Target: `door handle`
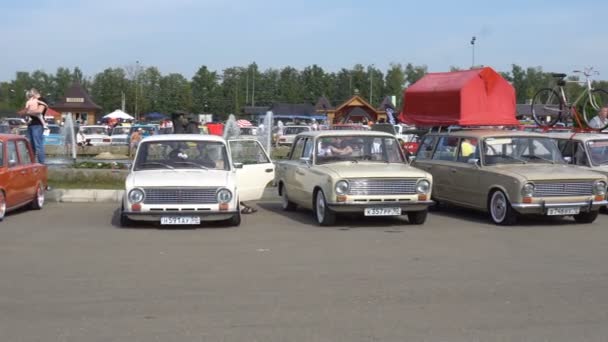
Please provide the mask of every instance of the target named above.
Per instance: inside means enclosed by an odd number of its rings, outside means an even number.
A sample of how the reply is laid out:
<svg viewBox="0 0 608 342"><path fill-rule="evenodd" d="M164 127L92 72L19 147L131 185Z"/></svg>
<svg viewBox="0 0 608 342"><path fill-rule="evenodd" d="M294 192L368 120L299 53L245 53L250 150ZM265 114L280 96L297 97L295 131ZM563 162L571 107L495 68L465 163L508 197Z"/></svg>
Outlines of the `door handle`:
<svg viewBox="0 0 608 342"><path fill-rule="evenodd" d="M273 169L271 168L267 169L264 171L267 173L273 172Z"/></svg>

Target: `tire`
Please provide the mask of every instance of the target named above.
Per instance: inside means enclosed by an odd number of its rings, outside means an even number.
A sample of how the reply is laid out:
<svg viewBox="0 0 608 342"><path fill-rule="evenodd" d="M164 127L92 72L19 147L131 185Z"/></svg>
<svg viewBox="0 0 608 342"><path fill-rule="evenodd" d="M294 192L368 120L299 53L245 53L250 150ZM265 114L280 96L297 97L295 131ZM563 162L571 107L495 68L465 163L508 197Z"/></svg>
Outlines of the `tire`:
<svg viewBox="0 0 608 342"><path fill-rule="evenodd" d="M297 205L289 200L287 192L285 187L284 184L281 188L282 208L285 211L293 211L297 209Z"/></svg>
<svg viewBox="0 0 608 342"><path fill-rule="evenodd" d="M596 89L591 92L590 96L592 96L597 107L596 109L591 103L588 96L583 107L583 118L588 127L600 131L608 128L608 124L602 127L591 127L590 123L594 117L598 114L599 109L605 106L608 106L608 91L601 89Z"/></svg>
<svg viewBox="0 0 608 342"><path fill-rule="evenodd" d="M3 191L0 191L0 222L3 221L4 218L6 214L6 199L5 195Z"/></svg>
<svg viewBox="0 0 608 342"><path fill-rule="evenodd" d="M226 221L227 225L231 227L236 227L240 226L241 222L241 214L240 205L238 205L237 208L237 213L231 218Z"/></svg>
<svg viewBox="0 0 608 342"><path fill-rule="evenodd" d="M541 127L551 127L553 126L564 117L565 105L561 98L555 90L548 88L543 88L538 91L533 98L531 109L533 118L537 125ZM551 121L546 121L545 119L547 115L551 115Z"/></svg>
<svg viewBox="0 0 608 342"><path fill-rule="evenodd" d="M36 191L35 196L30 205L30 209L35 210L39 210L43 208L45 200L45 187L41 184L39 184Z"/></svg>
<svg viewBox="0 0 608 342"><path fill-rule="evenodd" d="M594 210L596 211L585 212L574 215L574 218L577 223L589 224L594 222L598 216L599 212L599 210Z"/></svg>
<svg viewBox="0 0 608 342"><path fill-rule="evenodd" d="M120 226L126 228L127 228L133 225L134 223L135 222L130 219L121 211L120 216Z"/></svg>
<svg viewBox="0 0 608 342"><path fill-rule="evenodd" d="M489 216L492 222L497 225L502 225L507 226L515 224L517 220L517 214L511 206L505 194L500 190L494 190L490 195L488 201L488 210Z"/></svg>
<svg viewBox="0 0 608 342"><path fill-rule="evenodd" d="M335 213L328 208L326 199L322 190L318 190L315 195L313 209L313 213L316 220L319 225L324 226L330 226L335 224L336 218Z"/></svg>
<svg viewBox="0 0 608 342"><path fill-rule="evenodd" d="M416 225L420 225L424 224L427 218L428 214L428 210L425 210L421 211L411 212L407 213L410 224Z"/></svg>

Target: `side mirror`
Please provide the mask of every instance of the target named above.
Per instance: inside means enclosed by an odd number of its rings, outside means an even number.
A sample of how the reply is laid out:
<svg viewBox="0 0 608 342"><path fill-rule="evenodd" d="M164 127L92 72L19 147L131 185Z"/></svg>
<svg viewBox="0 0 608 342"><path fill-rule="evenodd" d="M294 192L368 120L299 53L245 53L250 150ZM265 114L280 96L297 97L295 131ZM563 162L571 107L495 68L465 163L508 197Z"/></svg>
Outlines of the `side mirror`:
<svg viewBox="0 0 608 342"><path fill-rule="evenodd" d="M237 169L242 169L244 165L245 164L241 163L236 162L234 163L233 164L234 168Z"/></svg>
<svg viewBox="0 0 608 342"><path fill-rule="evenodd" d="M470 158L472 159L468 159L467 162L469 164L474 165L478 167L480 167L481 166L480 161L480 159L474 158Z"/></svg>
<svg viewBox="0 0 608 342"><path fill-rule="evenodd" d="M563 160L568 164L572 164L573 160L572 161L572 157L566 156L567 157L563 157Z"/></svg>
<svg viewBox="0 0 608 342"><path fill-rule="evenodd" d="M304 157L300 158L300 161L304 163L308 166L310 166L312 161L311 162L311 158L307 158Z"/></svg>
<svg viewBox="0 0 608 342"><path fill-rule="evenodd" d="M17 161L13 159L12 159L10 160L9 161L9 167L12 167L17 165Z"/></svg>

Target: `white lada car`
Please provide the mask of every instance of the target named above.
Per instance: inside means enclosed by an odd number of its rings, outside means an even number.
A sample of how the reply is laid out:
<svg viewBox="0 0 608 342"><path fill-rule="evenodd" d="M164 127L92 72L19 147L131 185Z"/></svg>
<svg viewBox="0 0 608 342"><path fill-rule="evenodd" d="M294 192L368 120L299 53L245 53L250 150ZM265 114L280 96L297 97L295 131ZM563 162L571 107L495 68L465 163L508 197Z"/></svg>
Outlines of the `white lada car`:
<svg viewBox="0 0 608 342"><path fill-rule="evenodd" d="M274 165L262 147L256 140L244 139L226 141L220 137L209 135L179 134L149 136L140 142L132 168L126 180L124 196L122 202L120 220L121 226L127 226L136 221L156 222L162 225L198 225L203 221L223 221L232 226L238 226L241 221L239 202L261 199L266 186L274 180Z"/></svg>

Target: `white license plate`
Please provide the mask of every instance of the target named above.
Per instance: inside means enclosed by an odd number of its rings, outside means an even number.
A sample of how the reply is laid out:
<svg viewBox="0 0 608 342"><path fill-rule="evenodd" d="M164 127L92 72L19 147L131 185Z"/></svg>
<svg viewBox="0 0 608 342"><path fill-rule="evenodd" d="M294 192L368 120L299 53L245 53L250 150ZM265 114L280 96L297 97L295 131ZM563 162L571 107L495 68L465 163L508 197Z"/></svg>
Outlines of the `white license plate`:
<svg viewBox="0 0 608 342"><path fill-rule="evenodd" d="M364 213L365 216L397 216L401 215L401 208L365 208Z"/></svg>
<svg viewBox="0 0 608 342"><path fill-rule="evenodd" d="M570 215L574 215L579 214L580 210L579 206L574 208L549 208L547 214L549 216L557 216Z"/></svg>
<svg viewBox="0 0 608 342"><path fill-rule="evenodd" d="M196 225L200 224L200 217L180 216L163 216L165 217L161 217L161 225Z"/></svg>

